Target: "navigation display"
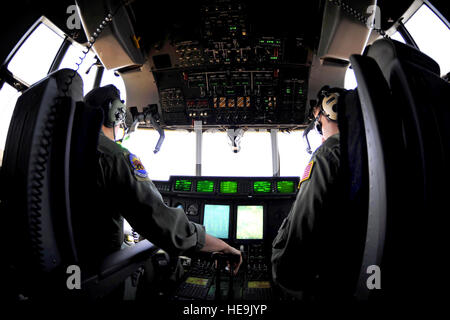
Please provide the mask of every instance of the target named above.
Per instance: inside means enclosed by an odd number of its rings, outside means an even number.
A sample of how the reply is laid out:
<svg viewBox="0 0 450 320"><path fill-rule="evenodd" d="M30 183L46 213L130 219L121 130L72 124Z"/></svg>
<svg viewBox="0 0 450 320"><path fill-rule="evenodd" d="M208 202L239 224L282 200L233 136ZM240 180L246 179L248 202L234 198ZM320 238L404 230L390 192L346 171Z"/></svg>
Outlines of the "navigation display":
<svg viewBox="0 0 450 320"><path fill-rule="evenodd" d="M214 191L214 181L206 180L202 180L197 182L197 192L209 192L209 193Z"/></svg>
<svg viewBox="0 0 450 320"><path fill-rule="evenodd" d="M264 211L263 206L256 206L252 205L248 206L240 205L237 208L237 222L236 239L243 240L256 240L263 239L263 213Z"/></svg>
<svg viewBox="0 0 450 320"><path fill-rule="evenodd" d="M279 193L294 193L295 190L294 185L294 181L278 181L277 184L277 189Z"/></svg>
<svg viewBox="0 0 450 320"><path fill-rule="evenodd" d="M237 193L237 182L235 181L224 181L220 182L220 193Z"/></svg>
<svg viewBox="0 0 450 320"><path fill-rule="evenodd" d="M253 188L255 193L270 193L271 191L271 182L269 181L255 181L253 184Z"/></svg>
<svg viewBox="0 0 450 320"><path fill-rule="evenodd" d="M228 239L229 233L230 207L229 205L221 205L205 204L204 209L204 217L203 224L205 227L207 233L218 238Z"/></svg>
<svg viewBox="0 0 450 320"><path fill-rule="evenodd" d="M175 183L175 190L178 191L191 191L192 180L176 180Z"/></svg>

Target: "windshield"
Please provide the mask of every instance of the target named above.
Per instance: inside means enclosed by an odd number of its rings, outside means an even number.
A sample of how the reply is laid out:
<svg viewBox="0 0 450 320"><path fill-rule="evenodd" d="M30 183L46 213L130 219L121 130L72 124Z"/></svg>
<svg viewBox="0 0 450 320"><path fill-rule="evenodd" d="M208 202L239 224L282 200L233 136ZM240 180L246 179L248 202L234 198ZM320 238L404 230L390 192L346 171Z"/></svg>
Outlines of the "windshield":
<svg viewBox="0 0 450 320"><path fill-rule="evenodd" d="M122 144L131 152L139 157L147 170L149 177L153 180L168 180L171 175L195 175L195 133L181 130L179 131L165 131L165 139L159 152L155 154L153 151L159 138L158 132L154 130L142 129L138 129Z"/></svg>
<svg viewBox="0 0 450 320"><path fill-rule="evenodd" d="M46 76L59 49L63 43L64 39L53 31L43 23L41 23L26 40L8 64L8 68L14 76L24 81L28 84L31 85Z"/></svg>
<svg viewBox="0 0 450 320"><path fill-rule="evenodd" d="M241 140L241 150L237 153L232 152L230 141L226 132L214 131L207 131L202 133L202 176L273 176L272 145L270 133L266 131L246 131ZM148 172L150 178L154 180L168 180L171 175L195 175L196 161L196 133L182 130L172 131L165 131L165 139L160 151L156 155L153 151L159 138L159 134L155 130L139 129L128 138L122 145L140 157ZM303 130L290 132L278 132L277 136L280 159L280 176L299 176L312 156L306 152L306 143L303 137ZM309 140L313 152L321 143L321 138L314 130L309 133Z"/></svg>
<svg viewBox="0 0 450 320"><path fill-rule="evenodd" d="M431 57L440 65L441 75L447 74L450 70L450 60L449 56L450 48L450 30L438 16L426 5L422 5L418 11L405 23L405 26L413 38L420 50Z"/></svg>
<svg viewBox="0 0 450 320"><path fill-rule="evenodd" d="M307 153L306 150L307 145L303 136L304 130L287 133L283 132L278 132L278 141L280 157L280 176L301 176L307 164L310 160L311 154ZM308 135L309 140L312 152L313 152L321 145L321 137L315 130L311 130Z"/></svg>
<svg viewBox="0 0 450 320"><path fill-rule="evenodd" d="M203 147L202 170L202 175L223 176L272 176L272 154L270 132L256 132L246 131L241 140L241 150L237 153L232 152L229 139L226 132L205 132L203 135Z"/></svg>

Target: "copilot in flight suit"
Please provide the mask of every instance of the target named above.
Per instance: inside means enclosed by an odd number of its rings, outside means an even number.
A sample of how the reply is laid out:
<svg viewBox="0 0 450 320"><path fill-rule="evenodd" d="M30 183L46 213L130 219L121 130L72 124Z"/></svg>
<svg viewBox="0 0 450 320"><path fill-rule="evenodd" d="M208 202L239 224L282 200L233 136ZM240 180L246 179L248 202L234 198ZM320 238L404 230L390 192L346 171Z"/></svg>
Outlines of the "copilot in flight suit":
<svg viewBox="0 0 450 320"><path fill-rule="evenodd" d="M313 154L305 170L300 182L297 197L288 215L284 220L272 245L272 272L274 281L290 299L303 299L307 295L313 294L317 286L317 280L321 273L320 268L327 265L327 260L332 249L330 237L334 233L332 220L338 218L339 213L337 207L342 199L340 199L342 180L340 168L341 155L340 151L339 132L329 137ZM337 120L337 106L335 121Z"/></svg>
<svg viewBox="0 0 450 320"><path fill-rule="evenodd" d="M102 203L102 209L95 218L93 223L98 223L96 238L101 241L105 254L119 250L124 240L123 229L123 217L127 220L136 232L167 252L172 255L178 255L189 250L199 250L205 245L205 230L203 226L189 221L182 208L169 208L164 202L161 195L153 183L149 178L146 170L137 156L131 153L125 148L108 138L101 132L99 137L98 146L97 182L98 188L98 201ZM86 95L85 100L87 105L104 109L105 118L104 122L105 126L113 127L112 123L118 117L118 113L108 114L112 105L111 101L120 100L119 90L115 86L110 85L92 90Z"/></svg>

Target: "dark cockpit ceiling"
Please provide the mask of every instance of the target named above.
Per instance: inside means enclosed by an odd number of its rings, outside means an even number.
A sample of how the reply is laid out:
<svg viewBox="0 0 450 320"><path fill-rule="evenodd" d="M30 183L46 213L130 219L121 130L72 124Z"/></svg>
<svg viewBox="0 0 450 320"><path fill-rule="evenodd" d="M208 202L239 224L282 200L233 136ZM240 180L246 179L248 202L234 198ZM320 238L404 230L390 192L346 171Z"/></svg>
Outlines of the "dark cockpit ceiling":
<svg viewBox="0 0 450 320"><path fill-rule="evenodd" d="M249 34L263 34L267 36L273 36L292 37L301 36L305 39L304 43L312 48L319 38L321 22L321 1L303 1L299 4L292 1L283 0L279 1L239 1L235 0L227 1L160 1L152 2L151 7L146 1L134 1L131 5L134 13L137 33L141 34L145 49L149 49L154 45L167 39L177 42L189 40L200 40L206 36L204 27L205 19L219 11L223 13L230 13L229 17L238 17L243 20Z"/></svg>

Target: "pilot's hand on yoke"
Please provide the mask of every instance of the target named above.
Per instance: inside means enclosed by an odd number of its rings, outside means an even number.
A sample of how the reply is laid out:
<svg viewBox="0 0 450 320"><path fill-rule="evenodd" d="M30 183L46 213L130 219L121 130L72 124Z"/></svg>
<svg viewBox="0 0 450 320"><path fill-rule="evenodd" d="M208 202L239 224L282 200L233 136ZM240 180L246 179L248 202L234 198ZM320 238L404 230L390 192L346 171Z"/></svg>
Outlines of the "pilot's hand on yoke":
<svg viewBox="0 0 450 320"><path fill-rule="evenodd" d="M230 255L234 255L239 257L239 263L235 262L233 265L234 273L236 275L242 262L242 256L240 251L232 247L222 240L210 235L206 233L205 238L205 244L200 251L205 252L209 252L213 253ZM231 261L226 262L229 264ZM233 258L229 260L234 260Z"/></svg>

